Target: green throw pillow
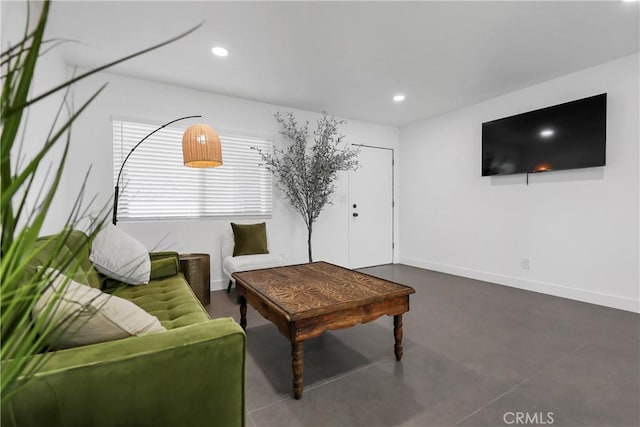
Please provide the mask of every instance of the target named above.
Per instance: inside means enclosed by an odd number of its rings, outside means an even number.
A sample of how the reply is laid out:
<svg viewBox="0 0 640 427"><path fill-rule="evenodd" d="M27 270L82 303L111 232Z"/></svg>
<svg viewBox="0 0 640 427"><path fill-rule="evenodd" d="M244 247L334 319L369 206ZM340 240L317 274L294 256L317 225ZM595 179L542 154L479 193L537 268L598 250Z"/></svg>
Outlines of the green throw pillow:
<svg viewBox="0 0 640 427"><path fill-rule="evenodd" d="M173 276L177 274L178 270L177 262L176 258L172 257L166 257L168 258L151 259L151 267L150 278L151 280L163 278Z"/></svg>
<svg viewBox="0 0 640 427"><path fill-rule="evenodd" d="M249 224L247 225L231 223L231 226L233 230L235 243L234 247L233 256L261 254L265 254L269 253L267 247L266 225L264 222L257 224Z"/></svg>

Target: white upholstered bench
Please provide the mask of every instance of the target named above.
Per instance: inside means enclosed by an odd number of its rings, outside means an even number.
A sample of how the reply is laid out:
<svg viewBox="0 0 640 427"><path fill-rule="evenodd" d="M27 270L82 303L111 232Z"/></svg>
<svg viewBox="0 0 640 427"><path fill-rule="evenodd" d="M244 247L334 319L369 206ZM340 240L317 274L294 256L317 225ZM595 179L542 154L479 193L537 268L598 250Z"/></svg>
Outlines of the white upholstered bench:
<svg viewBox="0 0 640 427"><path fill-rule="evenodd" d="M221 247L222 265L223 274L229 279L227 291L229 293L234 281L230 274L240 271L246 271L280 266L285 265L284 257L278 254L269 253L267 254L261 254L233 256L234 244L234 239L233 234L230 229L229 232L224 234Z"/></svg>

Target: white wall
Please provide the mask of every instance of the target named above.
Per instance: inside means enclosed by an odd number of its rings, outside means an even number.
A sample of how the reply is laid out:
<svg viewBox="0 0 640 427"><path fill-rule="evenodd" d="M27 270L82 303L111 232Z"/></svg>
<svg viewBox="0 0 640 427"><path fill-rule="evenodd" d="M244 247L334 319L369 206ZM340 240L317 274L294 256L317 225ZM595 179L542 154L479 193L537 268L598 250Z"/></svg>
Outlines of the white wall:
<svg viewBox="0 0 640 427"><path fill-rule="evenodd" d="M87 185L87 194L99 194L99 200L96 206L108 203L113 191L112 116L165 122L184 115L202 114L202 121L217 129L236 130L273 135L278 146L284 143L283 137L278 133L280 127L272 115L277 111L291 111L282 107L105 73L79 84L75 91L76 106L103 82L109 82L108 86L83 115L74 128L73 139L66 185L69 196L75 195L89 164L93 167ZM180 252L205 252L211 255L212 289L227 287L222 275L219 251L223 232L230 232L230 219L222 220L191 220L118 222L118 226L140 240L151 250L174 250ZM344 173L339 176L333 205L327 206L314 226L313 242L314 260L324 260L349 267L349 243L348 174ZM267 222L270 250L284 255L288 263L306 262L306 228L302 219L277 189L274 193L273 215ZM349 120L341 129L348 143L367 144L398 149L398 128ZM302 111L294 111L299 123L309 119L313 130L319 114Z"/></svg>
<svg viewBox="0 0 640 427"><path fill-rule="evenodd" d="M639 288L639 174L639 56L635 54L402 128L400 133L402 166L400 173L401 262L454 274L638 312ZM554 172L530 176L530 186L525 185L525 175L502 177L481 177L481 126L483 122L597 94L608 92L606 167ZM521 269L521 258L531 258L531 270Z"/></svg>

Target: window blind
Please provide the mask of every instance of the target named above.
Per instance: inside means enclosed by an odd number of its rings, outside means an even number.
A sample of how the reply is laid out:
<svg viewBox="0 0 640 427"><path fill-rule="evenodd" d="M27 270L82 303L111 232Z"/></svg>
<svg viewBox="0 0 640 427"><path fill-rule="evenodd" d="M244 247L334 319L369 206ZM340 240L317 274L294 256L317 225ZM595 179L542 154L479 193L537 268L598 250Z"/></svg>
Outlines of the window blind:
<svg viewBox="0 0 640 427"><path fill-rule="evenodd" d="M166 127L153 135L137 148L128 160L121 177L118 213L118 218L124 220L253 216L264 217L272 214L272 183L271 174L262 163L258 150L272 151L272 141L268 138L218 131L222 146L223 166L211 169L188 168L183 165L181 140L184 128L176 127ZM113 120L114 185L124 158L138 142L158 127L150 124Z"/></svg>

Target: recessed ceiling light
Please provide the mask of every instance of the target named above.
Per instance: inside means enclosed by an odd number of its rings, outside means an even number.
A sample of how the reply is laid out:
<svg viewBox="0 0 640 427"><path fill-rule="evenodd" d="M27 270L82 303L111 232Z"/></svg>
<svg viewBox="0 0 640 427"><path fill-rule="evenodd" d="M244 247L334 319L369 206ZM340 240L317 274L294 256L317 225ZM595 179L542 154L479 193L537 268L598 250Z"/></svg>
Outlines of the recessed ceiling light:
<svg viewBox="0 0 640 427"><path fill-rule="evenodd" d="M639 0L622 0L620 1L629 3L633 2L637 2Z"/></svg>
<svg viewBox="0 0 640 427"><path fill-rule="evenodd" d="M404 101L405 100L405 96L401 94L400 94L393 96L393 101L398 102Z"/></svg>
<svg viewBox="0 0 640 427"><path fill-rule="evenodd" d="M540 136L547 138L552 136L554 134L554 130L552 129L545 129L540 132Z"/></svg>
<svg viewBox="0 0 640 427"><path fill-rule="evenodd" d="M217 56L223 57L227 56L229 52L226 48L220 46L216 46L212 48L212 53Z"/></svg>

